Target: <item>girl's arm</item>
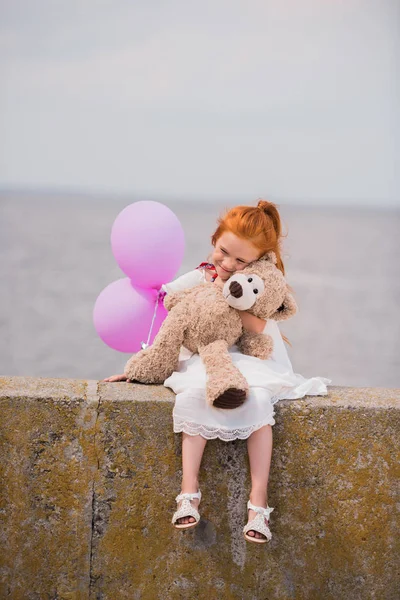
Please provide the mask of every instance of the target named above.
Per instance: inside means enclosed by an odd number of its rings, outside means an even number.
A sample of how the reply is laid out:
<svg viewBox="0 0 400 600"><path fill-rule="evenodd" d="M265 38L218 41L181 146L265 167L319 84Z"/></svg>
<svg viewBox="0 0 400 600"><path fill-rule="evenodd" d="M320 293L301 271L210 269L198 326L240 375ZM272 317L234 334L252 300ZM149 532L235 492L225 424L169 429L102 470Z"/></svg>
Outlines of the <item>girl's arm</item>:
<svg viewBox="0 0 400 600"><path fill-rule="evenodd" d="M179 292L197 285L203 281L203 275L200 269L196 269L182 275L173 281L162 285L161 289L168 294L169 293Z"/></svg>
<svg viewBox="0 0 400 600"><path fill-rule="evenodd" d="M240 317L242 321L242 324L245 330L254 333L263 333L267 321L251 314L245 311L238 311Z"/></svg>

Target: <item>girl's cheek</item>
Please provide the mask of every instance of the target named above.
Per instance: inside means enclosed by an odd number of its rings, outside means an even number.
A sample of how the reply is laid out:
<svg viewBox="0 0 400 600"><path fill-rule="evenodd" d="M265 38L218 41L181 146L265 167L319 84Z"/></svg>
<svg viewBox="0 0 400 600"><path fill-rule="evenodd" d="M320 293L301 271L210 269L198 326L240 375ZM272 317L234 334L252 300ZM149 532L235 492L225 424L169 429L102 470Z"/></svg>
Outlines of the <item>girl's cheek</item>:
<svg viewBox="0 0 400 600"><path fill-rule="evenodd" d="M213 253L213 258L214 262L216 260L221 261L223 257L222 253L221 253L217 251L215 251L214 255Z"/></svg>

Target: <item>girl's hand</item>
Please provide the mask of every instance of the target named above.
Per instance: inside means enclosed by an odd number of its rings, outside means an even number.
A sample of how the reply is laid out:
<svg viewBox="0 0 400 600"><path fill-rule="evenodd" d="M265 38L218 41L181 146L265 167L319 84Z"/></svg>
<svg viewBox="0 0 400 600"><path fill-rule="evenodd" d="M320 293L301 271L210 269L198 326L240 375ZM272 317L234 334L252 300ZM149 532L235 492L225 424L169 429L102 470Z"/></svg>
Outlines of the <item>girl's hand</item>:
<svg viewBox="0 0 400 600"><path fill-rule="evenodd" d="M110 382L127 381L128 377L124 374L119 374L103 379L104 382Z"/></svg>

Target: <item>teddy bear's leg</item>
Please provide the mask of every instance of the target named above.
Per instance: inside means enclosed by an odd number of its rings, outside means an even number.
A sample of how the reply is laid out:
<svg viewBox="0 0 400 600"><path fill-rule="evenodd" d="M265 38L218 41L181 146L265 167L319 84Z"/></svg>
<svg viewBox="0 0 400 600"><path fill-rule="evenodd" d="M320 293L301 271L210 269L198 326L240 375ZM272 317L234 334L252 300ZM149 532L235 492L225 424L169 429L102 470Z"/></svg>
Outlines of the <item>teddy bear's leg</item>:
<svg viewBox="0 0 400 600"><path fill-rule="evenodd" d="M235 408L241 405L246 400L248 388L248 384L245 378L233 364L228 351L228 346L226 341L218 340L205 346L199 348L199 353L205 366L207 374L207 387L206 391L208 403L220 408Z"/></svg>
<svg viewBox="0 0 400 600"><path fill-rule="evenodd" d="M273 340L271 336L267 334L260 334L245 331L238 341L237 346L241 353L259 358L265 360L271 357L273 350Z"/></svg>
<svg viewBox="0 0 400 600"><path fill-rule="evenodd" d="M163 383L172 373L178 366L180 349L183 341L186 322L182 315L174 314L171 312L163 323L152 345L134 355L128 360L124 371L129 380L145 383Z"/></svg>

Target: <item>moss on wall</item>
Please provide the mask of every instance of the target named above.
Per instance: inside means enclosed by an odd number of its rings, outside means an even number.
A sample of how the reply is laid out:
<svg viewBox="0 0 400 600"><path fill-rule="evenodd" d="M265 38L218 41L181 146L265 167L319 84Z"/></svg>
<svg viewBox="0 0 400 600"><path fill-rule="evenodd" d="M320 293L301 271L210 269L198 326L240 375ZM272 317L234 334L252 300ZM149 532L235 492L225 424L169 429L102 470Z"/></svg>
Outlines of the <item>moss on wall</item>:
<svg viewBox="0 0 400 600"><path fill-rule="evenodd" d="M1 545L8 550L1 557L2 597L50 599L144 599L212 598L269 599L393 599L398 597L398 527L395 514L395 483L398 478L399 391L391 390L332 388L328 397L279 402L276 408L273 457L269 489L269 505L276 508L271 517L272 542L265 545L247 544L242 535L250 482L245 441L207 443L199 481L203 494L200 525L194 530L176 531L169 522L176 507L174 499L180 489L181 463L180 436L172 433L173 394L164 387L20 378L1 378L0 385L3 486L0 506L4 522Z"/></svg>

